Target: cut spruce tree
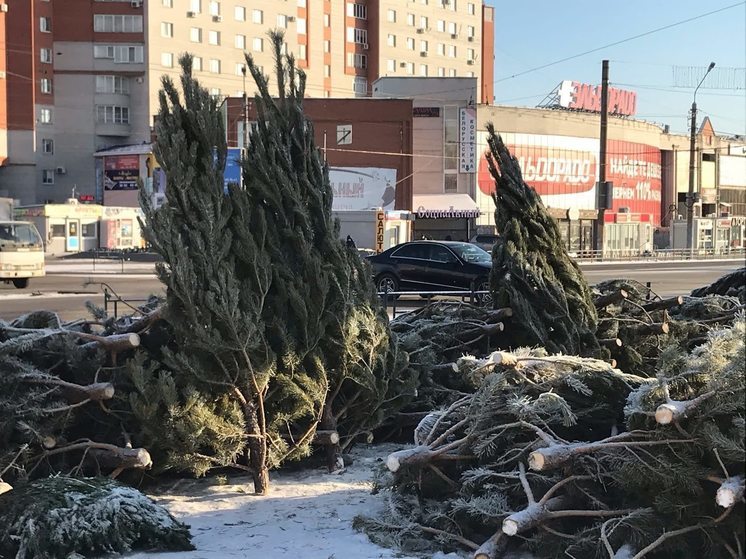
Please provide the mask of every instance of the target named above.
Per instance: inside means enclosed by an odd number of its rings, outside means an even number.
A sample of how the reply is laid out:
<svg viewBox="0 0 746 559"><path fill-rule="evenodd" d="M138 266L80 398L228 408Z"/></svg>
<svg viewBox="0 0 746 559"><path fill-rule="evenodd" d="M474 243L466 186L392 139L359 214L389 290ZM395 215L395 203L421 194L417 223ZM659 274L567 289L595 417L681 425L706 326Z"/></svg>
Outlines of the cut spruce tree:
<svg viewBox="0 0 746 559"><path fill-rule="evenodd" d="M496 206L495 223L499 236L493 250L493 263L490 282L495 308L510 307L513 311L511 330L511 347L530 346L541 346L550 352L594 356L600 354L595 335L597 317L590 289L577 264L570 258L555 221L548 213L536 191L523 181L521 170L517 161L509 152L492 124L487 124L488 142L487 162L496 187L493 197Z"/></svg>
<svg viewBox="0 0 746 559"><path fill-rule="evenodd" d="M148 209L146 235L165 261L157 270L167 289L164 316L175 338L161 360L146 359L134 373L139 383L136 411L148 420L150 440L168 442L168 461L175 467L201 473L212 467L232 466L246 469L253 476L256 493L268 491L268 471L286 461L308 456L316 442L326 447L330 469L342 467L341 450L358 436L368 434L412 396L416 378L389 330L386 315L379 308L368 271L355 252L344 247L331 212L332 196L326 165L314 143L312 126L303 113L305 78L290 56L282 56L283 35L272 33L270 39L276 60L274 97L264 75L249 55L246 61L258 91L254 102L258 115L242 165L244 184L224 187L225 135L218 103L192 77L190 57L182 57L181 95L172 81L164 77L155 153L168 178L167 203L159 210ZM189 432L204 434L206 440L195 443ZM165 412L166 421L153 422Z"/></svg>

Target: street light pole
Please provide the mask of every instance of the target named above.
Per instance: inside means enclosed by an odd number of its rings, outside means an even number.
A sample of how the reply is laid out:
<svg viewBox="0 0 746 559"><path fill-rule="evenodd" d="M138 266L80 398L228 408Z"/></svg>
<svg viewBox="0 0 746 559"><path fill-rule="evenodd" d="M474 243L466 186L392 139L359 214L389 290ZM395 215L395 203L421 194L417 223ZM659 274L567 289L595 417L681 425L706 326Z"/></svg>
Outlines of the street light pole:
<svg viewBox="0 0 746 559"><path fill-rule="evenodd" d="M688 191L685 204L687 209L687 248L691 251L695 250L693 241L694 237L694 212L693 210L695 202L694 185L694 179L696 168L695 152L697 104L696 103L696 95L698 90L711 70L715 67L715 62L711 62L705 74L695 89L691 111L690 147L689 162Z"/></svg>

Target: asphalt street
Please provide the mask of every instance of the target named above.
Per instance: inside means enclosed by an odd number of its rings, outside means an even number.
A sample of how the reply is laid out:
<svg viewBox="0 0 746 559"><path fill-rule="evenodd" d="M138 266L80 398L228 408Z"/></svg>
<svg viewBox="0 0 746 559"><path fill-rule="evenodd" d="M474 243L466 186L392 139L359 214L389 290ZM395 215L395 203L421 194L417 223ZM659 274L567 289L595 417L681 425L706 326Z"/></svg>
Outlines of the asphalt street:
<svg viewBox="0 0 746 559"><path fill-rule="evenodd" d="M98 305L104 305L103 284L126 300L144 299L151 294L163 294L163 286L156 277L141 270L136 273L60 273L64 268L57 267L54 272L43 278L32 280L28 289L18 290L11 285L0 283L0 319L10 319L31 311L43 309L57 312L63 320L70 320L86 316L85 301L89 300ZM612 263L584 264L582 268L588 280L592 284L603 280L622 277L645 282L650 281L652 289L663 297L689 293L693 288L710 283L719 277L744 265L743 261L707 261L651 263ZM397 307L402 308L422 306L423 302L419 297L404 297L397 302Z"/></svg>

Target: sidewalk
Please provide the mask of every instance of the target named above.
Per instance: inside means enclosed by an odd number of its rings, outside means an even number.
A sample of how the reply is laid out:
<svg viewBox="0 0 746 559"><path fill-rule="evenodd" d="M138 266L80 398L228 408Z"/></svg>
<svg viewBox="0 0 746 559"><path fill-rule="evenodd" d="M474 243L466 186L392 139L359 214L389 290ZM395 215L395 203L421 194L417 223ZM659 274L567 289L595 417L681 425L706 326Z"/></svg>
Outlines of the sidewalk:
<svg viewBox="0 0 746 559"><path fill-rule="evenodd" d="M59 259L55 258L46 260L46 270L47 274L97 274L110 275L114 274L145 275L155 275L155 262L139 262L115 260L91 259Z"/></svg>

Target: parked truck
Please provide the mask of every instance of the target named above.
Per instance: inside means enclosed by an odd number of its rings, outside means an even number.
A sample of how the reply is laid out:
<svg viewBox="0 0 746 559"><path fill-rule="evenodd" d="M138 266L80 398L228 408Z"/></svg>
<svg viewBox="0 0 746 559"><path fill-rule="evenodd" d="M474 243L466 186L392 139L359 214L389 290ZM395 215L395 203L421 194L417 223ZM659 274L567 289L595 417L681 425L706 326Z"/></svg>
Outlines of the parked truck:
<svg viewBox="0 0 746 559"><path fill-rule="evenodd" d="M33 223L13 220L13 200L2 198L0 202L0 281L13 284L17 288L22 289L28 286L30 278L45 276L44 249L43 241L38 231Z"/></svg>

